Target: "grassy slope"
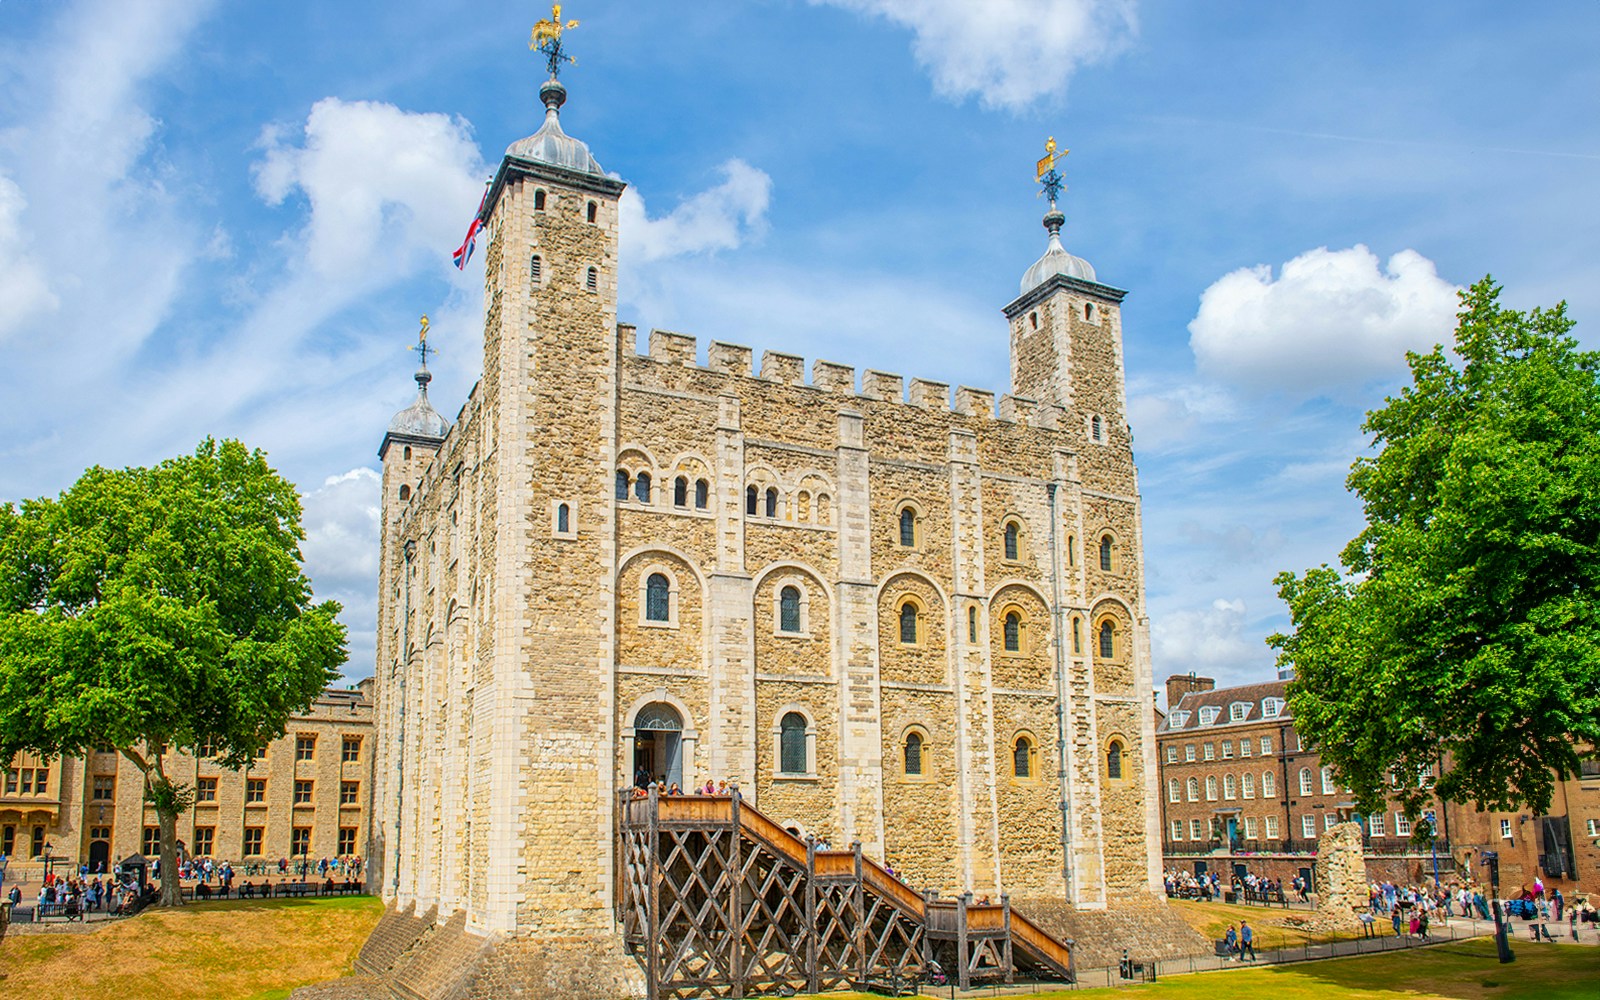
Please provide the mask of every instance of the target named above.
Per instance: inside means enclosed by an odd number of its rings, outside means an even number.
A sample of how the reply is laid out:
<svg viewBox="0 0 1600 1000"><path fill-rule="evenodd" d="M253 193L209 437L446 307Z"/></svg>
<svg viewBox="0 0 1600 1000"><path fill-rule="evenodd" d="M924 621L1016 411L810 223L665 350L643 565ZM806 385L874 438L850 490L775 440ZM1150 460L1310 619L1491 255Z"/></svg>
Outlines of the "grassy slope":
<svg viewBox="0 0 1600 1000"><path fill-rule="evenodd" d="M1525 944L1517 948L1515 965L1498 965L1492 940L1476 940L1367 957L1178 976L1147 986L1038 994L1035 1000L1067 1000L1080 997L1117 996L1147 1000L1399 1000L1594 1000L1600 993L1600 949L1592 947ZM826 994L819 1000L871 1000L862 994Z"/></svg>
<svg viewBox="0 0 1600 1000"><path fill-rule="evenodd" d="M1283 923L1285 916L1307 917L1312 911L1290 910L1261 907L1248 907L1220 902L1173 900L1170 904L1189 924L1210 940L1222 940L1230 924L1236 927L1241 919L1248 920L1253 930L1256 950L1292 947L1339 938L1353 938L1360 935L1358 929L1332 936L1324 934L1314 938L1301 929ZM1385 919L1377 925L1380 932L1392 930Z"/></svg>
<svg viewBox="0 0 1600 1000"><path fill-rule="evenodd" d="M82 1000L130 1000L141 996L170 1000L214 1000L286 995L293 987L342 975L383 912L380 902L370 897L336 897L327 899L217 902L171 910L157 910L104 926L93 933L8 935L0 947L0 972L7 974L0 991L9 996L65 996L61 988L69 983L71 995Z"/></svg>

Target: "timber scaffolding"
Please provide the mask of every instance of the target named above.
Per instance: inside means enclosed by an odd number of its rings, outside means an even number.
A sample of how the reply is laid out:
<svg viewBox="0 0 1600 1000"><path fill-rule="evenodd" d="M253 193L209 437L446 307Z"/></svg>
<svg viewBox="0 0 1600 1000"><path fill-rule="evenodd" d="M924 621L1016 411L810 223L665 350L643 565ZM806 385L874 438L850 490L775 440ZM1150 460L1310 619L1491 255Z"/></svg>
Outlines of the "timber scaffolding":
<svg viewBox="0 0 1600 1000"><path fill-rule="evenodd" d="M649 998L740 997L792 991L817 992L847 986L908 986L925 980L933 962L965 990L975 981L1013 982L1019 970L1031 978L1074 981L1071 943L1058 941L1013 909L1003 894L999 905L973 904L970 892L952 901L914 890L861 852L859 842L847 850L818 850L814 840L802 840L742 801L737 792L729 796L662 796L653 788L646 797L629 791L619 795L617 912L626 945L645 971Z"/></svg>

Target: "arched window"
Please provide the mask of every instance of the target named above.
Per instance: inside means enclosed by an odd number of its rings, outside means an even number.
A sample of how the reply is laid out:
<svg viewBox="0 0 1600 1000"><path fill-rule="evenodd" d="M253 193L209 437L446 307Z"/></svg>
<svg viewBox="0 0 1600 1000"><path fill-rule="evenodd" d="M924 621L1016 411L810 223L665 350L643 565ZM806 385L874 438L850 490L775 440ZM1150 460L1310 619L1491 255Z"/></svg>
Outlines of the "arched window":
<svg viewBox="0 0 1600 1000"><path fill-rule="evenodd" d="M541 211L545 209L546 205L546 191L539 189L534 192L534 208Z"/></svg>
<svg viewBox="0 0 1600 1000"><path fill-rule="evenodd" d="M1115 656L1114 624L1108 620L1101 624L1099 631L1099 654L1102 659L1109 659Z"/></svg>
<svg viewBox="0 0 1600 1000"><path fill-rule="evenodd" d="M1084 319L1092 322L1094 315L1094 305L1091 303L1084 303Z"/></svg>
<svg viewBox="0 0 1600 1000"><path fill-rule="evenodd" d="M556 530L561 533L568 533L570 530L570 509L568 504L564 503L557 506L557 521Z"/></svg>
<svg viewBox="0 0 1600 1000"><path fill-rule="evenodd" d="M404 501L409 500L411 492L409 485L403 485L399 487L398 495L400 500Z"/></svg>
<svg viewBox="0 0 1600 1000"><path fill-rule="evenodd" d="M1261 784L1262 794L1263 798L1272 798L1276 796L1275 785L1275 774L1271 771L1267 771L1262 773Z"/></svg>
<svg viewBox="0 0 1600 1000"><path fill-rule="evenodd" d="M1194 802L1199 800L1199 780L1195 777L1191 777L1187 779L1186 793L1187 792L1187 801Z"/></svg>
<svg viewBox="0 0 1600 1000"><path fill-rule="evenodd" d="M531 285L535 288L540 287L542 276L542 260L540 255L535 254L530 257L530 265L529 269Z"/></svg>
<svg viewBox="0 0 1600 1000"><path fill-rule="evenodd" d="M1321 767L1321 786L1323 794L1334 794L1338 791L1333 778L1331 767Z"/></svg>
<svg viewBox="0 0 1600 1000"><path fill-rule="evenodd" d="M594 292L598 290L598 271L596 267L590 266L586 270L585 285L587 291Z"/></svg>
<svg viewBox="0 0 1600 1000"><path fill-rule="evenodd" d="M968 612L969 626L969 642L974 643L978 643L978 611L976 606L969 606Z"/></svg>
<svg viewBox="0 0 1600 1000"><path fill-rule="evenodd" d="M914 602L908 601L901 606L899 613L900 635L900 642L904 644L916 644L918 634L918 608Z"/></svg>
<svg viewBox="0 0 1600 1000"><path fill-rule="evenodd" d="M1102 440L1102 421L1100 416L1096 415L1091 418L1091 434L1092 440L1098 442Z"/></svg>
<svg viewBox="0 0 1600 1000"><path fill-rule="evenodd" d="M905 774L910 776L921 775L923 771L923 743L922 736L914 731L907 734L904 746L904 760Z"/></svg>
<svg viewBox="0 0 1600 1000"><path fill-rule="evenodd" d="M1004 649L1009 652L1020 652L1020 638L1021 616L1015 611L1010 611L1005 615L1003 628L1004 634Z"/></svg>
<svg viewBox="0 0 1600 1000"><path fill-rule="evenodd" d="M670 621L670 585L667 575L655 572L648 577L646 585L646 621L665 622Z"/></svg>
<svg viewBox="0 0 1600 1000"><path fill-rule="evenodd" d="M1123 776L1123 744L1118 740L1113 740L1108 747L1106 754L1107 778L1113 780L1120 780Z"/></svg>
<svg viewBox="0 0 1600 1000"><path fill-rule="evenodd" d="M1218 796L1217 793L1217 781L1216 776L1212 775L1205 778L1205 792L1207 801L1216 801Z"/></svg>
<svg viewBox="0 0 1600 1000"><path fill-rule="evenodd" d="M1302 768L1299 773L1299 786L1300 794L1309 796L1313 794L1313 773L1310 768Z"/></svg>
<svg viewBox="0 0 1600 1000"><path fill-rule="evenodd" d="M616 500L627 500L629 496L630 488L629 476L625 470L618 470L616 474L614 495Z"/></svg>
<svg viewBox="0 0 1600 1000"><path fill-rule="evenodd" d="M1101 537L1099 544L1099 560L1101 571L1112 571L1112 555L1113 541L1109 534Z"/></svg>
<svg viewBox="0 0 1600 1000"><path fill-rule="evenodd" d="M800 594L798 588L791 586L784 586L780 592L780 631L795 633L801 631Z"/></svg>
<svg viewBox="0 0 1600 1000"><path fill-rule="evenodd" d="M758 513L759 493L757 487L751 484L746 491L746 514L750 516L754 516Z"/></svg>
<svg viewBox="0 0 1600 1000"><path fill-rule="evenodd" d="M1224 776L1224 798L1228 800L1232 800L1236 798L1237 790L1235 775L1229 774Z"/></svg>
<svg viewBox="0 0 1600 1000"><path fill-rule="evenodd" d="M403 458L409 461L412 457L412 451L410 445L403 447Z"/></svg>
<svg viewBox="0 0 1600 1000"><path fill-rule="evenodd" d="M1017 739L1013 751L1013 777L1023 779L1030 778L1032 769L1032 744L1028 737L1022 736Z"/></svg>
<svg viewBox="0 0 1600 1000"><path fill-rule="evenodd" d="M899 542L902 547L910 548L915 546L915 512L909 507L904 507L899 514Z"/></svg>
<svg viewBox="0 0 1600 1000"><path fill-rule="evenodd" d="M590 223L596 222L597 216L597 204L593 201L589 201L587 205L586 219Z"/></svg>
<svg viewBox="0 0 1600 1000"><path fill-rule="evenodd" d="M675 506L682 507L687 506L687 501L688 481L686 477L680 476L675 479L674 484L673 502Z"/></svg>
<svg viewBox="0 0 1600 1000"><path fill-rule="evenodd" d="M1246 799L1253 799L1255 796L1255 779L1253 774L1246 772L1241 777L1241 789L1242 797Z"/></svg>
<svg viewBox="0 0 1600 1000"><path fill-rule="evenodd" d="M765 516L769 518L776 518L778 514L778 492L775 487L770 487L766 490L765 497Z"/></svg>
<svg viewBox="0 0 1600 1000"><path fill-rule="evenodd" d="M807 735L807 723L805 717L798 712L788 712L782 718L780 724L780 772L790 774L808 774Z"/></svg>
<svg viewBox="0 0 1600 1000"><path fill-rule="evenodd" d="M647 472L640 472L635 481L634 490L636 499L642 503L649 503L651 499L651 475Z"/></svg>
<svg viewBox="0 0 1600 1000"><path fill-rule="evenodd" d="M701 479L696 481L695 486L695 495L694 505L696 509L705 509L708 504L709 485L707 480Z"/></svg>
<svg viewBox="0 0 1600 1000"><path fill-rule="evenodd" d="M1017 560L1019 556L1019 540L1020 532L1019 525L1015 522L1010 522L1005 526L1004 545L1005 558L1009 560Z"/></svg>

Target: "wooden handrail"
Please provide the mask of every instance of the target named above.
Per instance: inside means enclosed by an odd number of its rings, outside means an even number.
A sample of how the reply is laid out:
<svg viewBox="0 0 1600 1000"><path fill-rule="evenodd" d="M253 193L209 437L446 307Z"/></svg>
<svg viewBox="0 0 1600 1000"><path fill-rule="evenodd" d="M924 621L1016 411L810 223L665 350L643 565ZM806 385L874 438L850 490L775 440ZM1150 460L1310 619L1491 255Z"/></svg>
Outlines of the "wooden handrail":
<svg viewBox="0 0 1600 1000"><path fill-rule="evenodd" d="M1013 937L1069 973L1073 971L1071 949L1044 931L1026 917L1014 910L1011 913L1011 928Z"/></svg>
<svg viewBox="0 0 1600 1000"><path fill-rule="evenodd" d="M924 918L925 900L921 895L884 869L871 859L863 858L863 872L866 883L881 895L887 898L909 914L919 919Z"/></svg>
<svg viewBox="0 0 1600 1000"><path fill-rule="evenodd" d="M805 844L797 837L756 810L741 802L739 813L741 824L747 831L756 835L802 867L806 864L807 850Z"/></svg>

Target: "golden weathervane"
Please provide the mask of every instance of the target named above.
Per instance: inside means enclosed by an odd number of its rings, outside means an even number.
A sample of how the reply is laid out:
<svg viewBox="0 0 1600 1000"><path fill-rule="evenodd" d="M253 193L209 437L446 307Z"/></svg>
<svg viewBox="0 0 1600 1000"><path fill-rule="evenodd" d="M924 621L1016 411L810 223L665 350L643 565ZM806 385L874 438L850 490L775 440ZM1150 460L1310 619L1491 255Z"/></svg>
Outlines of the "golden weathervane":
<svg viewBox="0 0 1600 1000"><path fill-rule="evenodd" d="M575 59L567 54L562 44L563 31L578 28L580 23L576 18L562 22L560 3L552 6L552 15L550 19L542 19L535 24L532 30L529 46L530 50L539 51L547 57L547 64L552 80L558 77L560 67L563 62L575 63Z"/></svg>
<svg viewBox="0 0 1600 1000"><path fill-rule="evenodd" d="M1064 184L1064 178L1056 169L1056 162L1067 155L1071 150L1062 149L1058 154L1055 138L1049 137L1046 143L1046 155L1036 162L1036 178L1043 186L1043 192L1049 200L1054 205Z"/></svg>

